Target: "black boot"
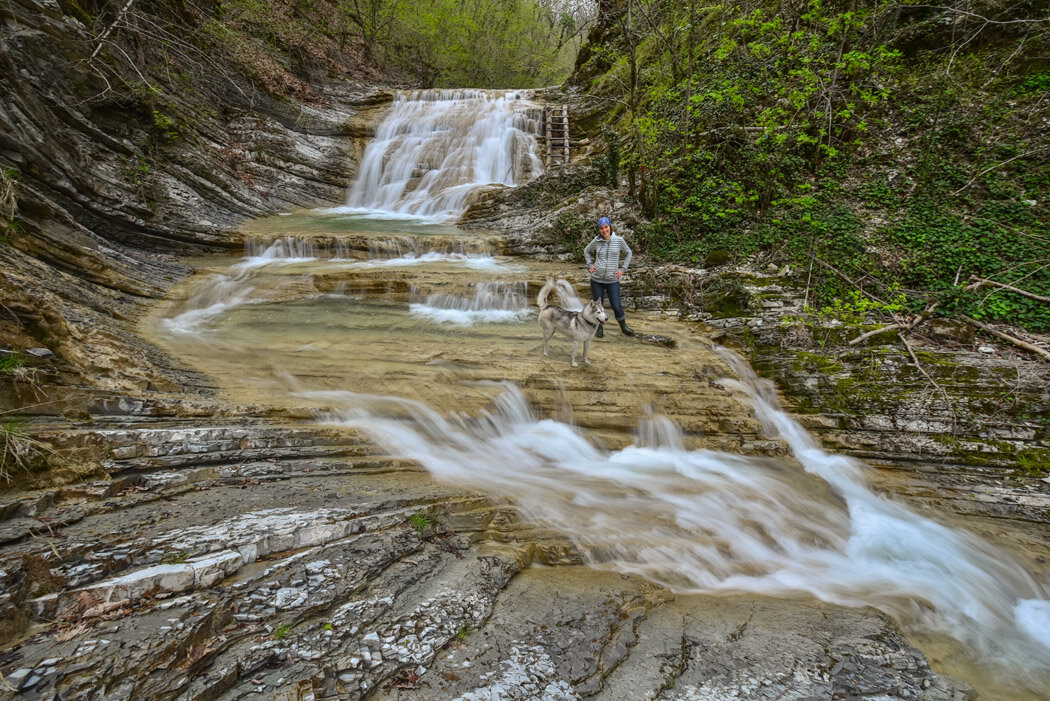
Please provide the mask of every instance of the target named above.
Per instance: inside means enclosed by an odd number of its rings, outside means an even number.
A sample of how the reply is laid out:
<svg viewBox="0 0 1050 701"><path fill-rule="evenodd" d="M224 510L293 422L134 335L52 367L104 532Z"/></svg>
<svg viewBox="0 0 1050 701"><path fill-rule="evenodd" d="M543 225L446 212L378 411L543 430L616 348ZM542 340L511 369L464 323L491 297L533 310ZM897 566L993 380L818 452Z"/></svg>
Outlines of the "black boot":
<svg viewBox="0 0 1050 701"><path fill-rule="evenodd" d="M599 322L595 336L598 338L603 338L604 334L603 327L603 323Z"/></svg>
<svg viewBox="0 0 1050 701"><path fill-rule="evenodd" d="M629 336L634 336L635 332L626 324L625 318L620 318L622 319L617 319L617 321L623 334Z"/></svg>

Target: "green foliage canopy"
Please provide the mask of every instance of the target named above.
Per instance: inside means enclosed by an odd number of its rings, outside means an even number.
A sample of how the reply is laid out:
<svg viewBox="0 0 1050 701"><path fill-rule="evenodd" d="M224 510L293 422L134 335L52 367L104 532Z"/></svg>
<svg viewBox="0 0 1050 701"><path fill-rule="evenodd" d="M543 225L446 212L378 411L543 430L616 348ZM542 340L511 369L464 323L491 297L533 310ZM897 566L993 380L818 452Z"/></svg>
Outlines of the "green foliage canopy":
<svg viewBox="0 0 1050 701"><path fill-rule="evenodd" d="M300 46L300 51L310 53L309 35L319 40L337 38L340 51L359 46L364 60L381 70L396 71L422 87L524 88L555 84L569 76L580 30L587 19L587 4L561 0L327 0L294 0L291 12L275 14L273 4L256 0L223 0L220 20L225 27L243 27L250 35L268 35L275 45Z"/></svg>

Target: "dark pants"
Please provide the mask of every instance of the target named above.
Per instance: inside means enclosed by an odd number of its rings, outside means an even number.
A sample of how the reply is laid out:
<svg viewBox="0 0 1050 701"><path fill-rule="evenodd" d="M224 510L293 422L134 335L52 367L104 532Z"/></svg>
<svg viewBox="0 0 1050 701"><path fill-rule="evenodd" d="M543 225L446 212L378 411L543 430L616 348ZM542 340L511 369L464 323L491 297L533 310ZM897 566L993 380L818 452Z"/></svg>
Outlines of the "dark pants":
<svg viewBox="0 0 1050 701"><path fill-rule="evenodd" d="M604 306L604 298L607 293L610 305L614 312L614 318L618 321L625 319L625 314L621 305L620 294L620 282L602 283L591 279L590 283L593 300L601 300Z"/></svg>

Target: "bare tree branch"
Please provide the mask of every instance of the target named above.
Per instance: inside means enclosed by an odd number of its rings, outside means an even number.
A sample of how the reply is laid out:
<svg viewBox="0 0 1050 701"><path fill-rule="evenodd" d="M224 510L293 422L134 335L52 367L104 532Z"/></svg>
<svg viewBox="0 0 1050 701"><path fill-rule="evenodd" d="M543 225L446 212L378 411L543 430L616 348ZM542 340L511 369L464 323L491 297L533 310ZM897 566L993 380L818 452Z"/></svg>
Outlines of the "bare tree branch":
<svg viewBox="0 0 1050 701"><path fill-rule="evenodd" d="M1047 297L1029 292L1009 285L971 275L969 279L973 283L963 288L966 290L975 290L983 286L993 286L1008 290L1039 301L1050 303L1050 297Z"/></svg>
<svg viewBox="0 0 1050 701"><path fill-rule="evenodd" d="M1048 361L1050 361L1050 352L1044 349L1016 338L1000 331L990 326L965 315L961 315L964 320L982 330L1026 350L1033 352L1041 356Z"/></svg>
<svg viewBox="0 0 1050 701"><path fill-rule="evenodd" d="M100 51L109 35L123 20L126 14L136 0L127 0L126 4L122 7L113 23L97 38L98 44L88 60L90 61L94 59Z"/></svg>
<svg viewBox="0 0 1050 701"><path fill-rule="evenodd" d="M962 187L951 194L956 195L967 188L980 177L989 172L1020 158L1024 157L1048 150L1049 147L1042 147L1015 156L1000 163L994 165L980 172Z"/></svg>
<svg viewBox="0 0 1050 701"><path fill-rule="evenodd" d="M941 394L944 400L946 407L953 413L953 433L954 431L954 424L957 418L954 406L947 392L923 367L903 332L897 334L902 342L912 359L914 365Z"/></svg>
<svg viewBox="0 0 1050 701"><path fill-rule="evenodd" d="M965 15L979 19L989 24L1007 25L1010 24L1034 24L1050 22L1050 17L1041 19L991 20L984 16L955 7L936 5L913 5L909 4L905 7L912 8L937 9Z"/></svg>
<svg viewBox="0 0 1050 701"><path fill-rule="evenodd" d="M816 258L816 262L830 270L839 277L854 287L866 296L873 300L882 304L886 304L887 303L883 300L870 293L843 273L824 261Z"/></svg>

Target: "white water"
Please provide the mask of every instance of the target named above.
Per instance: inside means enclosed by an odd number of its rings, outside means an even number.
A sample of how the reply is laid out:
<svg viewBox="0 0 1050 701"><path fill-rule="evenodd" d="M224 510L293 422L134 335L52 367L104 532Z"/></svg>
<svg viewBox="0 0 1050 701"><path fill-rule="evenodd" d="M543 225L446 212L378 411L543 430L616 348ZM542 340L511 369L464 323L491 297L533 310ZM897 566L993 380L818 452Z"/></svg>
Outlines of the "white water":
<svg viewBox="0 0 1050 701"><path fill-rule="evenodd" d="M517 387L509 384L492 412L479 419L444 418L422 404L398 398L365 396L338 392L310 394L342 408L324 421L366 431L393 454L418 461L438 478L513 499L525 517L556 528L574 541L589 564L636 573L682 592L744 592L784 597L808 594L828 602L850 606L872 605L894 617L907 632L936 632L958 640L996 676L1045 689L1050 681L1050 590L1004 553L966 532L950 529L876 494L866 485L860 463L822 451L794 420L778 408L771 391L734 357L742 379L737 385L752 398L756 412L771 436L785 440L802 469L787 463L711 451L685 451L678 429L665 417L652 416L640 426L634 446L609 454L599 451L578 429L555 420L536 420Z"/></svg>
<svg viewBox="0 0 1050 701"><path fill-rule="evenodd" d="M423 298L414 290L413 296L417 298L410 304L409 315L440 323L448 323L460 326L470 326L480 323L501 323L522 321L533 313L526 283L481 282L474 285L472 296L433 293Z"/></svg>
<svg viewBox="0 0 1050 701"><path fill-rule="evenodd" d="M400 93L363 154L357 178L349 193L346 207L332 211L387 216L396 215L438 221L454 219L466 209L470 193L479 186L489 184L518 185L542 173L542 162L537 155L536 135L543 110L522 92L432 90Z"/></svg>
<svg viewBox="0 0 1050 701"><path fill-rule="evenodd" d="M395 268L439 264L453 265L476 271L513 273L521 271L522 267L498 258L485 248L479 248L466 241L456 244L445 243L435 249L423 238L390 238L371 242L367 253L357 253L337 238L323 244L309 237L287 236L271 241L246 240L244 258L206 280L169 316L160 321L162 328L171 335L184 338L197 337L206 332L224 315L240 306L270 302L280 298L281 289L323 271L381 268ZM457 305L435 299L413 304L412 313L417 316L428 316L436 321L448 321L462 325L495 321L511 321L523 319L531 312L523 290L513 293L484 293L476 301ZM290 270L296 266L303 266L303 271ZM511 294L511 299L499 299ZM445 313L442 309L459 313Z"/></svg>

